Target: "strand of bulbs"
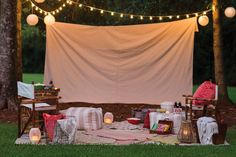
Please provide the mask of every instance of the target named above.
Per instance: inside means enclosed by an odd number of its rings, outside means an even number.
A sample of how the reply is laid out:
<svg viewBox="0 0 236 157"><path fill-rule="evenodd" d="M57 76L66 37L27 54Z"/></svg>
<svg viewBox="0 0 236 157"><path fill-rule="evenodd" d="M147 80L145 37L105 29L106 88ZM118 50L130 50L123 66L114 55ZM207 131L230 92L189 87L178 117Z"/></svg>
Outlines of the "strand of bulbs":
<svg viewBox="0 0 236 157"><path fill-rule="evenodd" d="M176 19L180 19L178 18L183 17L188 18L193 16L198 17L198 22L201 26L205 26L209 23L209 19L207 15L207 13L211 11L211 9L201 12L196 13L192 13L183 15L178 15L158 16L152 16L138 15L122 13L102 9L93 7L69 0L65 1L61 6L54 10L49 12L45 10L44 10L36 5L30 0L29 0L31 3L32 10L33 9L41 14L43 14L45 15L44 19L44 23L49 26L54 24L56 20L55 19L54 15L58 13L64 9L67 5L71 5L74 4L79 6L80 8L85 7L89 9L91 11L99 11L101 14L108 13L112 16L117 15L121 18L125 17L129 17L131 19L138 18L141 20L147 19L152 20L156 19L160 21L161 21L165 18L167 18L170 20L175 18ZM29 25L33 26L37 24L39 20L38 16L35 14L31 14L29 15L28 15L26 20ZM236 12L234 7L227 7L224 12L226 17L232 18L235 16ZM45 2L45 0L35 0L36 3L41 3ZM60 1L62 0L58 0Z"/></svg>

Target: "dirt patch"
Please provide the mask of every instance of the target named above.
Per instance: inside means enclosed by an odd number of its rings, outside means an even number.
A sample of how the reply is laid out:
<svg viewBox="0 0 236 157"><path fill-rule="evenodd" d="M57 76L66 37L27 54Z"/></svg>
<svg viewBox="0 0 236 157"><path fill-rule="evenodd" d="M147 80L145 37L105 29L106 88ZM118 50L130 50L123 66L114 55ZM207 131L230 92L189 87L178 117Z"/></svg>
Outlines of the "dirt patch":
<svg viewBox="0 0 236 157"><path fill-rule="evenodd" d="M116 120L123 120L127 117L130 116L131 112L130 113L131 109L135 106L130 105L133 107L129 107L129 105L125 105L121 107L121 105L120 104L116 106L117 105L101 105L93 104L92 106L87 104L88 105L81 105L81 104L78 106L83 106L98 107L102 107L105 113L107 111L113 112L116 118ZM236 125L236 106L235 104L233 105L229 103L221 103L224 104L219 106L220 113L222 116L224 120L229 126ZM17 111L7 110L0 110L0 122L13 123L17 123ZM138 108L141 107L139 108L147 107L147 106L143 105L138 106ZM62 105L65 106L65 104ZM70 105L72 104L67 104ZM137 107L136 105L135 107ZM150 107L149 105L148 107Z"/></svg>
<svg viewBox="0 0 236 157"><path fill-rule="evenodd" d="M0 110L0 122L11 123L17 123L17 111L7 110Z"/></svg>

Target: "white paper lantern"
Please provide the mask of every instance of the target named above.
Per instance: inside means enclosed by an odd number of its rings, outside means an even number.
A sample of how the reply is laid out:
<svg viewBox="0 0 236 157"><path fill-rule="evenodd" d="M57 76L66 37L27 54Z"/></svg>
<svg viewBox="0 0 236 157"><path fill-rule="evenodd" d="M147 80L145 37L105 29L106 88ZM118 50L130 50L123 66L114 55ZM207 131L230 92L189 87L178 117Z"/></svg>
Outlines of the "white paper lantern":
<svg viewBox="0 0 236 157"><path fill-rule="evenodd" d="M38 144L41 138L41 133L39 129L40 128L31 128L29 133L29 137L32 144Z"/></svg>
<svg viewBox="0 0 236 157"><path fill-rule="evenodd" d="M201 16L200 16L198 20L199 24L202 26L206 26L209 22L209 18L205 15Z"/></svg>
<svg viewBox="0 0 236 157"><path fill-rule="evenodd" d="M45 24L50 26L54 24L55 22L55 17L53 15L49 14L48 15L44 17L44 22Z"/></svg>
<svg viewBox="0 0 236 157"><path fill-rule="evenodd" d="M112 124L114 117L112 113L110 112L106 112L104 116L104 123L107 124Z"/></svg>
<svg viewBox="0 0 236 157"><path fill-rule="evenodd" d="M37 15L33 14L31 14L27 16L26 20L29 25L33 26L37 24L39 20Z"/></svg>
<svg viewBox="0 0 236 157"><path fill-rule="evenodd" d="M226 11L224 12L226 17L231 18L233 18L235 16L236 12L234 7L228 7L224 10Z"/></svg>
<svg viewBox="0 0 236 157"><path fill-rule="evenodd" d="M34 1L38 3L42 3L46 0L36 0Z"/></svg>

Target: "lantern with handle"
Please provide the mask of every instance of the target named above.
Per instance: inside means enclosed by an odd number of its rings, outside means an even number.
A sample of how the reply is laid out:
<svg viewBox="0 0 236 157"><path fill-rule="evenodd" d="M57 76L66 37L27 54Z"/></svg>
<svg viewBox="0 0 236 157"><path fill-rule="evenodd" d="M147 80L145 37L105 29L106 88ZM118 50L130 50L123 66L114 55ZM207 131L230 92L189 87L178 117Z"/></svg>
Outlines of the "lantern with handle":
<svg viewBox="0 0 236 157"><path fill-rule="evenodd" d="M41 133L39 129L40 128L31 128L29 133L29 137L32 144L38 144L40 141L41 137Z"/></svg>
<svg viewBox="0 0 236 157"><path fill-rule="evenodd" d="M110 112L106 112L104 116L104 123L107 124L112 124L114 117L112 113Z"/></svg>
<svg viewBox="0 0 236 157"><path fill-rule="evenodd" d="M180 129L177 136L178 140L183 143L192 143L194 139L193 131L191 121L185 120L186 121L182 121Z"/></svg>

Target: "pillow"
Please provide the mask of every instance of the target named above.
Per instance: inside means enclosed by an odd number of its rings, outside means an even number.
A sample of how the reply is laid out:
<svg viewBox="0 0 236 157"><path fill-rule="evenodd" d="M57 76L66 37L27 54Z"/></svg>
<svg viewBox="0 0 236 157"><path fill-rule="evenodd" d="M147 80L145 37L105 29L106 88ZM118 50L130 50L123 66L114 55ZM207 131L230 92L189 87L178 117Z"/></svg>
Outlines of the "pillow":
<svg viewBox="0 0 236 157"><path fill-rule="evenodd" d="M54 130L56 123L57 120L65 118L63 117L65 116L61 114L57 115L52 115L45 113L43 113L44 123L46 130L47 133L50 140L52 140L54 135Z"/></svg>
<svg viewBox="0 0 236 157"><path fill-rule="evenodd" d="M193 96L193 98L198 98L213 99L215 98L215 90L216 84L215 84L210 81L206 81L200 85L196 91ZM204 105L207 103L204 101L199 100L195 100L194 99L193 104L198 105Z"/></svg>
<svg viewBox="0 0 236 157"><path fill-rule="evenodd" d="M77 129L84 130L97 130L101 128L102 128L103 118L102 109L100 108L82 107L71 107L66 110L60 111L67 117L74 117L76 120Z"/></svg>

